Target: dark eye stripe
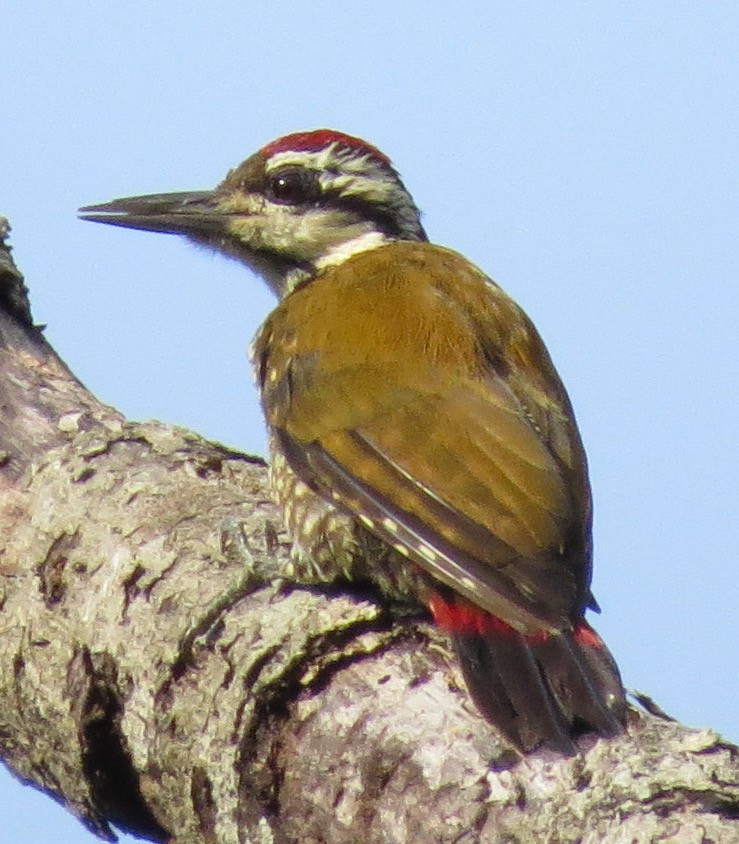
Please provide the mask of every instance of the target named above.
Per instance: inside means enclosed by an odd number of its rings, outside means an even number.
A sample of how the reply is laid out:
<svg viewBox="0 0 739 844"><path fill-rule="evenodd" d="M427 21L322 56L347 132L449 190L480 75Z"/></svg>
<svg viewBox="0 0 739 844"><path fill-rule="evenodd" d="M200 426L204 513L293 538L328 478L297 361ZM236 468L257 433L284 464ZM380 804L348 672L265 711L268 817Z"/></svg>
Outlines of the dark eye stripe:
<svg viewBox="0 0 739 844"><path fill-rule="evenodd" d="M398 212L394 209L371 200L364 199L360 196L354 195L349 196L340 194L336 192L330 192L324 196L324 202L326 206L332 206L352 213L358 217L373 222L377 230L391 238L400 237L406 232L406 222L399 218ZM425 233L421 230L423 236L417 239L421 240L427 240Z"/></svg>
<svg viewBox="0 0 739 844"><path fill-rule="evenodd" d="M371 222L376 230L391 238L407 236L408 220L403 218L396 209L372 199L368 199L356 194L348 195L335 188L326 188L321 184L319 171L308 167L293 164L281 167L266 175L264 191L267 198L276 203L297 208L313 205L329 209L334 208L362 220ZM420 227L415 239L427 240L425 233Z"/></svg>

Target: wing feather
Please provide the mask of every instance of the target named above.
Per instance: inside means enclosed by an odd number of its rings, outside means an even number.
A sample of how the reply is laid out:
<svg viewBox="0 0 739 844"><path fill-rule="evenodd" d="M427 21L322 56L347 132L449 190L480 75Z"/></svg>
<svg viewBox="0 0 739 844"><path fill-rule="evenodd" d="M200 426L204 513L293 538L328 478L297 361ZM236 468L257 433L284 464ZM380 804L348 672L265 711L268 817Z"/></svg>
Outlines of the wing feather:
<svg viewBox="0 0 739 844"><path fill-rule="evenodd" d="M555 613L550 593L545 604L535 601L521 589L521 582L528 580L532 585L531 592L542 583L542 567L530 559L522 566L520 559L515 566L515 579L507 575L505 564L499 563L495 569L485 560L467 552L430 527L430 518L424 521L413 514L399 509L396 496L391 500L349 471L320 445L300 446L282 435L279 439L282 450L297 473L310 478L321 493L351 515L362 516L362 523L402 554L411 559L438 580L518 629L528 632L544 628L554 630L562 628L569 606L567 600ZM446 519L447 523L462 522L462 517L439 501L437 508L430 504L431 495L425 502L435 521ZM411 499L415 483L399 472L395 479L398 486L406 485L407 499ZM558 566L549 566L549 577L552 586L561 591L561 572ZM500 541L491 534L486 534L488 552L500 547ZM485 531L476 525L464 525L481 538ZM533 569L526 578L525 569L528 565Z"/></svg>
<svg viewBox="0 0 739 844"><path fill-rule="evenodd" d="M590 571L590 498L584 454L567 396L534 326L507 296L460 256L429 244L395 244L374 252L373 276L368 268L371 257L364 253L325 275L292 294L272 315L255 346L266 415L293 470L328 499L359 519L439 580L519 629L565 628L587 602ZM396 319L416 307L418 319Z"/></svg>

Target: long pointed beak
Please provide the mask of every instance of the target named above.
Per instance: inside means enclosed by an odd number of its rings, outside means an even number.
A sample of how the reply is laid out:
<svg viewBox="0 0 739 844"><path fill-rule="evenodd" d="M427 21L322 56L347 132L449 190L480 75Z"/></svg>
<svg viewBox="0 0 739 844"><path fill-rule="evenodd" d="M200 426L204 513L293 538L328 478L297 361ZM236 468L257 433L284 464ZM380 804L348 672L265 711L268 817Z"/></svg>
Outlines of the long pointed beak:
<svg viewBox="0 0 739 844"><path fill-rule="evenodd" d="M182 234L196 237L200 235L212 235L222 232L224 228L225 216L219 209L216 194L212 191L157 194L123 198L101 204L86 206L79 209L79 217L84 220L128 228L164 233Z"/></svg>

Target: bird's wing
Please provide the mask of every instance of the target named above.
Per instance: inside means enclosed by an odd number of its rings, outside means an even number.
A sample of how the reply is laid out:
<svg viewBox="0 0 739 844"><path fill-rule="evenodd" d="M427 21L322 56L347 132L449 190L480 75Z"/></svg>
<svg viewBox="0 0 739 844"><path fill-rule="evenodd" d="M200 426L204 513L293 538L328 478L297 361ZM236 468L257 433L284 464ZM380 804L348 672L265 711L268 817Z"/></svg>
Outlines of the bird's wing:
<svg viewBox="0 0 739 844"><path fill-rule="evenodd" d="M336 336L321 343L300 336L300 326L312 321L297 308L278 310L264 330L272 343L257 344L264 402L269 421L292 468L305 481L456 592L523 631L564 628L581 607L589 576L589 499L584 458L568 400L535 329L515 305L489 282L481 281L494 306L476 315L457 307L464 320L457 328L475 336L475 355L436 352L427 360L433 329L426 326L402 341L403 348L363 360L341 353ZM390 319L390 312L370 315L361 307L355 330L372 331L372 319ZM335 290L332 306L342 307L345 319L352 306L351 296L343 303ZM501 331L500 318L515 319L515 331ZM447 315L443 289L434 294Z"/></svg>

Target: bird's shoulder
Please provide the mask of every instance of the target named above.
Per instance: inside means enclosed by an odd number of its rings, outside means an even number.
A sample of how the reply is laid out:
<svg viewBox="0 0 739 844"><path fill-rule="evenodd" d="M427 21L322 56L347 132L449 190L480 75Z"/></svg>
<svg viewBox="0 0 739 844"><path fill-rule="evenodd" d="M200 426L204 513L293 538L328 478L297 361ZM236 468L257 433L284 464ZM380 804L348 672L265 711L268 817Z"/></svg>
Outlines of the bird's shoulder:
<svg viewBox="0 0 739 844"><path fill-rule="evenodd" d="M358 255L286 297L263 329L256 360L266 417L295 471L323 492L343 490L344 507L354 514L422 535L433 560L413 558L472 600L524 629L535 621L557 625L578 605L588 576L589 495L584 455L567 396L535 329L521 309L474 265L453 251L422 244L399 244ZM384 537L409 549L415 546L410 534ZM461 576L473 586L459 587Z"/></svg>
<svg viewBox="0 0 739 844"><path fill-rule="evenodd" d="M396 242L354 256L338 266L330 267L286 297L271 314L255 340L254 359L258 380L273 418L269 422L279 425L290 407L300 418L312 418L317 426L329 412L346 425L363 413L381 413L385 404L397 404L420 394L457 394L464 383L495 396L502 392L530 416L532 424L550 428L551 419L571 416L568 398L538 332L521 308L478 267L454 250L428 243Z"/></svg>

